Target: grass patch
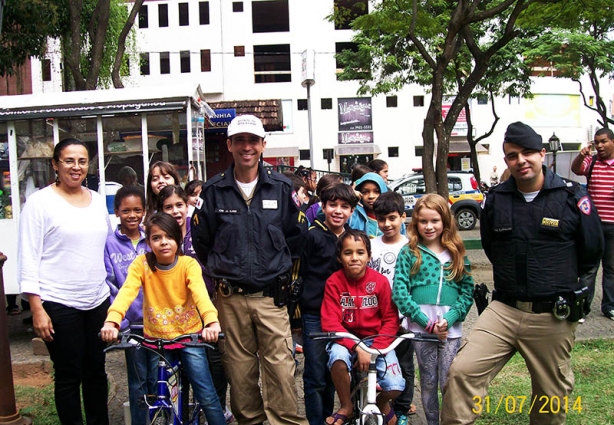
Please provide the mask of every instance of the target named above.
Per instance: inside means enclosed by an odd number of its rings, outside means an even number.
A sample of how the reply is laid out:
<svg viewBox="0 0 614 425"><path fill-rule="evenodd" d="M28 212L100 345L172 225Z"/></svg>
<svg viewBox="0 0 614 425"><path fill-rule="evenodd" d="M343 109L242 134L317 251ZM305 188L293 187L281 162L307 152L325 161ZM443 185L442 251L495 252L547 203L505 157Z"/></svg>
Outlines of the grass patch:
<svg viewBox="0 0 614 425"><path fill-rule="evenodd" d="M20 414L31 418L36 425L60 425L55 406L54 397L54 386L53 383L40 388L21 386L15 386L15 394L18 407L25 406L20 409Z"/></svg>
<svg viewBox="0 0 614 425"><path fill-rule="evenodd" d="M614 340L592 340L590 341L577 342L572 353L572 363L575 376L575 388L567 403L567 424L572 425L614 425L614 412L611 407L614 396ZM492 382L489 388L490 406L490 413L485 413L475 423L479 424L516 425L529 422L528 413L531 402L531 387L530 378L524 360L520 355L516 354ZM526 396L523 412L519 414L520 396ZM504 399L496 415L494 412L501 398ZM557 399L548 401L553 403L552 410L557 409ZM508 414L505 409L506 398L508 402ZM564 406L564 400L561 400L561 410ZM539 400L535 405L540 405Z"/></svg>

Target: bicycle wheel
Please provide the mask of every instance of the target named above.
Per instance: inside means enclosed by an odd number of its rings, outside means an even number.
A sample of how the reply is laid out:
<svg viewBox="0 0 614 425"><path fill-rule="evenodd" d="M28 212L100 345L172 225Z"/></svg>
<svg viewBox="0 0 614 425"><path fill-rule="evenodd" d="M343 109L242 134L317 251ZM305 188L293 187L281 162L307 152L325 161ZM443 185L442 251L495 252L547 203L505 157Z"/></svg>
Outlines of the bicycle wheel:
<svg viewBox="0 0 614 425"><path fill-rule="evenodd" d="M360 425L379 425L379 417L380 415L373 413L365 413L361 415L361 418Z"/></svg>
<svg viewBox="0 0 614 425"><path fill-rule="evenodd" d="M171 415L169 410L162 408L156 411L153 416L151 420L151 425L172 425L172 420Z"/></svg>

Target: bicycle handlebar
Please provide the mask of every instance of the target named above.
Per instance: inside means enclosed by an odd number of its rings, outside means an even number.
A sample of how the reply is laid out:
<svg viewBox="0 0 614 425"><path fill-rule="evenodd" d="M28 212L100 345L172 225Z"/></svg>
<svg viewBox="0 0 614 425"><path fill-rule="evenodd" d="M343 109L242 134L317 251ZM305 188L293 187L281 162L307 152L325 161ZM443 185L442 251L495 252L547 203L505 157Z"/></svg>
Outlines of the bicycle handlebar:
<svg viewBox="0 0 614 425"><path fill-rule="evenodd" d="M434 334L415 332L410 332L396 336L391 344L387 348L376 349L372 348L365 344L365 340L371 340L381 335L374 335L362 339L348 332L313 332L308 336L313 339L350 339L354 341L365 351L373 355L384 355L393 350L404 340L411 340L429 342L438 342L439 340L438 336Z"/></svg>
<svg viewBox="0 0 614 425"><path fill-rule="evenodd" d="M151 345L157 349L161 349L169 345L180 344L186 347L204 347L214 349L216 348L206 342L202 341L201 335L200 333L196 333L181 335L169 340L160 338L147 338L138 334L126 333L119 333L117 342L110 345L103 350L106 352L121 349L133 348L142 345L143 343ZM218 335L218 339L224 338L224 334L221 331ZM100 333L98 335L100 339Z"/></svg>

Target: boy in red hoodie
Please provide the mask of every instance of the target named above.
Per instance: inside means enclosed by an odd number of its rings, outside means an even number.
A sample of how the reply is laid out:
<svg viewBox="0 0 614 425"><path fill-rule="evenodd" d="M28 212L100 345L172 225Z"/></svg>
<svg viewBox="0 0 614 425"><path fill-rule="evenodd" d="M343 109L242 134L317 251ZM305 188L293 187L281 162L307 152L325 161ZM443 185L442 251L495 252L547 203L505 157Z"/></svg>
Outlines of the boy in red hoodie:
<svg viewBox="0 0 614 425"><path fill-rule="evenodd" d="M343 268L330 276L326 283L321 313L323 331L334 332L349 332L361 338L376 335L381 335L372 340L371 347L376 348L386 348L396 336L399 325L398 312L391 299L391 290L387 278L374 270L366 267L371 255L370 241L365 233L351 228L339 237L337 245L337 257ZM350 378L348 373L353 363L360 371L367 372L371 355L360 348L352 340L342 339L328 344L327 349L329 356L328 366L340 401L340 408L334 415L327 418L326 423L330 425L341 425L347 421L353 410L350 393ZM382 391L378 396L376 402L380 410L386 417L385 424L392 425L396 424L396 417L390 407L389 401L397 397L404 388L405 382L395 352L391 351L384 356L379 356L376 363L378 378Z"/></svg>

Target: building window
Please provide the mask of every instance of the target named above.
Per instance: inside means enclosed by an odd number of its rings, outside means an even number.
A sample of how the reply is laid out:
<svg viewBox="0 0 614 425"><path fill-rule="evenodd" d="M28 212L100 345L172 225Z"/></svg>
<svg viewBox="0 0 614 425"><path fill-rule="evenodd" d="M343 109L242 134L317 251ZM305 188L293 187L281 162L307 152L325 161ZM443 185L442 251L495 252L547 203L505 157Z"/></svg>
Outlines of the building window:
<svg viewBox="0 0 614 425"><path fill-rule="evenodd" d="M143 75L150 75L150 70L149 53L140 53L140 74Z"/></svg>
<svg viewBox="0 0 614 425"><path fill-rule="evenodd" d="M211 53L210 49L204 49L200 51L201 67L201 72L211 72Z"/></svg>
<svg viewBox="0 0 614 425"><path fill-rule="evenodd" d="M308 149L302 149L300 150L299 151L299 156L300 160L310 160L310 150Z"/></svg>
<svg viewBox="0 0 614 425"><path fill-rule="evenodd" d="M266 45L254 46L254 61L255 83L284 82L291 82L290 44L284 44L282 45Z"/></svg>
<svg viewBox="0 0 614 425"><path fill-rule="evenodd" d="M161 52L160 55L160 73L163 74L170 74L170 63L169 52Z"/></svg>
<svg viewBox="0 0 614 425"><path fill-rule="evenodd" d="M233 2L233 12L243 12L243 2Z"/></svg>
<svg viewBox="0 0 614 425"><path fill-rule="evenodd" d="M308 110L308 100L306 99L298 99L297 102L297 109L300 110Z"/></svg>
<svg viewBox="0 0 614 425"><path fill-rule="evenodd" d="M343 72L343 65L338 57L341 52L345 50L349 50L354 52L358 52L358 45L353 42L336 42L335 45L335 53L336 51L335 61L337 72Z"/></svg>
<svg viewBox="0 0 614 425"><path fill-rule="evenodd" d="M180 3L178 4L179 10L179 26L189 26L189 12L188 8L189 4L187 3Z"/></svg>
<svg viewBox="0 0 614 425"><path fill-rule="evenodd" d="M360 16L368 14L368 0L334 0L334 7L336 12L335 27L336 30L351 29L351 24L353 20Z"/></svg>
<svg viewBox="0 0 614 425"><path fill-rule="evenodd" d="M190 59L190 51L181 51L180 54L180 59L181 73L189 73L191 72Z"/></svg>
<svg viewBox="0 0 614 425"><path fill-rule="evenodd" d="M397 147L388 147L388 157L399 157L399 148Z"/></svg>
<svg viewBox="0 0 614 425"><path fill-rule="evenodd" d="M398 100L397 96L387 96L386 99L386 106L389 108L396 108L398 105Z"/></svg>
<svg viewBox="0 0 614 425"><path fill-rule="evenodd" d="M139 16L138 18L139 28L148 28L148 9L147 5L142 5L139 10Z"/></svg>
<svg viewBox="0 0 614 425"><path fill-rule="evenodd" d="M264 1L252 2L252 18L253 32L256 33L281 32L285 32L289 31L289 15L288 0L271 0L269 1Z"/></svg>
<svg viewBox="0 0 614 425"><path fill-rule="evenodd" d="M159 27L168 27L169 25L168 12L168 4L159 4L158 7L158 13Z"/></svg>
<svg viewBox="0 0 614 425"><path fill-rule="evenodd" d="M341 61L340 56L341 53L348 50L354 52L358 52L359 49L357 44L353 42L339 42L335 44L335 48L336 52L335 59L337 80L343 72L344 65ZM370 78L370 72L367 68L367 70L363 70L359 73L357 73L353 79L359 79L361 78L366 79Z"/></svg>
<svg viewBox="0 0 614 425"><path fill-rule="evenodd" d="M328 109L332 109L332 98L322 98L321 101L321 109L324 110Z"/></svg>
<svg viewBox="0 0 614 425"><path fill-rule="evenodd" d="M42 81L50 81L52 80L51 75L51 60L49 59L42 59L41 63L42 69Z"/></svg>
<svg viewBox="0 0 614 425"><path fill-rule="evenodd" d="M488 96L486 95L478 95L477 97L477 101L478 105L487 105L488 103Z"/></svg>
<svg viewBox="0 0 614 425"><path fill-rule="evenodd" d="M209 25L210 23L209 6L209 2L207 1L202 1L200 2L199 3L199 21L200 25Z"/></svg>
<svg viewBox="0 0 614 425"><path fill-rule="evenodd" d="M331 163L334 158L334 149L323 149L323 159L326 159L329 164Z"/></svg>
<svg viewBox="0 0 614 425"><path fill-rule="evenodd" d="M418 96L413 96L413 106L416 107L424 107L424 96L422 95Z"/></svg>
<svg viewBox="0 0 614 425"><path fill-rule="evenodd" d="M245 46L234 46L234 56L237 57L244 57L245 55Z"/></svg>
<svg viewBox="0 0 614 425"><path fill-rule="evenodd" d="M415 146L415 156L418 157L422 157L423 155L423 150L424 150L423 146Z"/></svg>

